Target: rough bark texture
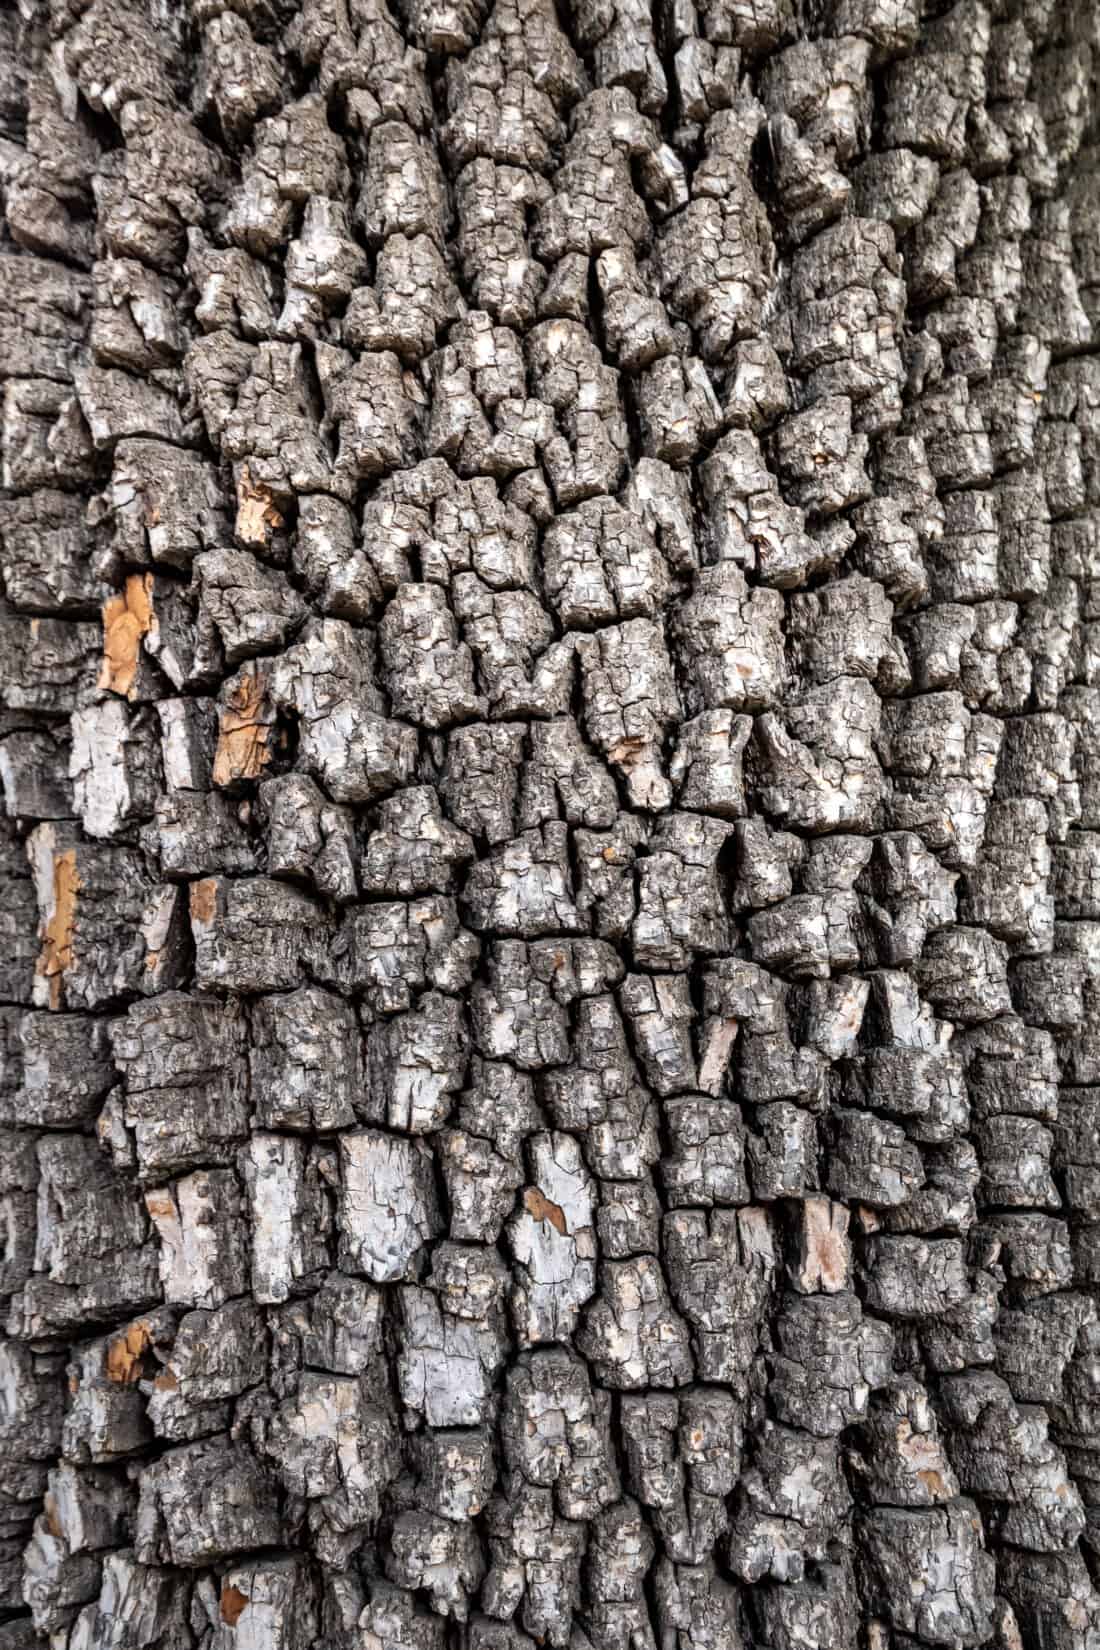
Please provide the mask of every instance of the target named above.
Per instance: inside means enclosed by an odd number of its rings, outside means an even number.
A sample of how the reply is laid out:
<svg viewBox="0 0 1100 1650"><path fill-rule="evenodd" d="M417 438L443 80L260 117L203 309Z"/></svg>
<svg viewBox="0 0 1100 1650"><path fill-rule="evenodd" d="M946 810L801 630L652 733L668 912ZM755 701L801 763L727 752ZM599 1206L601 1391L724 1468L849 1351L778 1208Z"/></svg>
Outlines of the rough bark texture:
<svg viewBox="0 0 1100 1650"><path fill-rule="evenodd" d="M1 765L7 816L0 838L0 1650L740 1650L911 1650L915 1645L1090 1650L1100 1643L1100 478L1100 22L1089 0L560 0L4 0L0 3Z"/></svg>

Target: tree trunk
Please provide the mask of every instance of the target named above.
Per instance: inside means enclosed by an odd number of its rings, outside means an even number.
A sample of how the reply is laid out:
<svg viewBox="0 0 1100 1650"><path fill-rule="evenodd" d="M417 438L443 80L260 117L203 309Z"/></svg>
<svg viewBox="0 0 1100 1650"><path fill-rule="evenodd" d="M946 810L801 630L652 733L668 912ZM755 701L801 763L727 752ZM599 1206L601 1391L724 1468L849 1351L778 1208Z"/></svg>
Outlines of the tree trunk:
<svg viewBox="0 0 1100 1650"><path fill-rule="evenodd" d="M1100 358L1100 25L1093 1L727 0L393 0L42 0L0 0L0 278L3 874L0 1111L0 1650L738 1650L1093 1649L1100 1641Z"/></svg>

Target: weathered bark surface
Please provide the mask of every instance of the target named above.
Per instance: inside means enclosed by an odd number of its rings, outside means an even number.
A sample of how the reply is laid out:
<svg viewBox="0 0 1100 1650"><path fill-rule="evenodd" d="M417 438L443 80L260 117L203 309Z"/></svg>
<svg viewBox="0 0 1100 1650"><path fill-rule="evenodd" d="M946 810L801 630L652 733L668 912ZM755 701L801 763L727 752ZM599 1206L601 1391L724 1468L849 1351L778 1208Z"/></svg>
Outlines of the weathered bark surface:
<svg viewBox="0 0 1100 1650"><path fill-rule="evenodd" d="M0 567L0 871L0 1650L740 1650L913 1650L914 1645L1091 1650L1100 1642L1100 426L1100 13L1083 0L619 0L0 0Z"/></svg>

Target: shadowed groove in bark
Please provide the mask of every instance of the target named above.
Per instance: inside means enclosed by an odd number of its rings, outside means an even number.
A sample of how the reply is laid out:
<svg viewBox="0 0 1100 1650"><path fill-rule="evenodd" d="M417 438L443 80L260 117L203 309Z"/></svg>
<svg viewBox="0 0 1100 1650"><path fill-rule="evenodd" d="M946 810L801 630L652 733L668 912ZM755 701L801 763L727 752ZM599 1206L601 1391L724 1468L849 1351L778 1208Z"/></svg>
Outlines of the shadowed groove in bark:
<svg viewBox="0 0 1100 1650"><path fill-rule="evenodd" d="M0 1650L736 1650L1079 1649L1099 1636L1100 1351L1100 136L1096 122L1100 24L1087 0L661 0L0 0L0 876Z"/></svg>

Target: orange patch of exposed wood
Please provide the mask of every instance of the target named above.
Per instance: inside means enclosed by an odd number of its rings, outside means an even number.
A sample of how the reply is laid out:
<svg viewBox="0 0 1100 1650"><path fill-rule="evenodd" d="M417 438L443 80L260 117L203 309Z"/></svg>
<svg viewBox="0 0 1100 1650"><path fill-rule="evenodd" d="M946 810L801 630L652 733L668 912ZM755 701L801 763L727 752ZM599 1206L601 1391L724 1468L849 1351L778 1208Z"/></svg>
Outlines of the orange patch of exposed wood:
<svg viewBox="0 0 1100 1650"><path fill-rule="evenodd" d="M222 1588L220 1598L220 1612L221 1618L228 1626L235 1626L249 1602L248 1596L232 1584L226 1583Z"/></svg>
<svg viewBox="0 0 1100 1650"><path fill-rule="evenodd" d="M256 779L271 759L270 742L273 724L266 714L266 678L257 671L241 674L233 685L220 715L219 732L213 767L213 780L216 785L225 786L235 781Z"/></svg>
<svg viewBox="0 0 1100 1650"><path fill-rule="evenodd" d="M206 878L191 885L189 899L190 914L192 919L204 924L211 922L216 915L218 883L215 878Z"/></svg>
<svg viewBox="0 0 1100 1650"><path fill-rule="evenodd" d="M43 929L43 947L36 964L36 972L49 981L49 1004L54 1010L60 1006L62 976L73 960L73 941L77 896L82 886L76 863L76 848L53 855L53 910Z"/></svg>
<svg viewBox="0 0 1100 1650"><path fill-rule="evenodd" d="M139 665L142 639L153 627L155 622L152 600L153 574L133 574L126 578L123 592L110 598L103 606L104 654L98 684L100 689L127 696L133 686Z"/></svg>
<svg viewBox="0 0 1100 1650"><path fill-rule="evenodd" d="M106 1360L106 1372L109 1380L119 1384L135 1384L140 1378L141 1362L151 1343L151 1339L147 1323L139 1321L130 1325L111 1340L108 1345Z"/></svg>
<svg viewBox="0 0 1100 1650"><path fill-rule="evenodd" d="M243 467L237 483L237 496L238 504L235 533L239 541L247 546L262 548L266 546L274 532L283 526L284 518L275 505L270 488L253 481L248 468Z"/></svg>
<svg viewBox="0 0 1100 1650"><path fill-rule="evenodd" d="M547 1199L537 1187L529 1187L524 1193L524 1206L534 1219L539 1222L548 1221L563 1236L568 1235L565 1214L560 1206Z"/></svg>

